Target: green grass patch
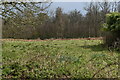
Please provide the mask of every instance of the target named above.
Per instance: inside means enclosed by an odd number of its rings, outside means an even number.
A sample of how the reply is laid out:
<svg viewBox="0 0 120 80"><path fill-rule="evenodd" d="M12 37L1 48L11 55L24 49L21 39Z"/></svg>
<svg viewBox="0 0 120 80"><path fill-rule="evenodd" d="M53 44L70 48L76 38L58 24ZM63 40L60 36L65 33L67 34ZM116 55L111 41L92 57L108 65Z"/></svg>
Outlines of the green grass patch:
<svg viewBox="0 0 120 80"><path fill-rule="evenodd" d="M115 62L118 62L118 52L111 52L106 49L102 44L103 43L102 40L49 40L47 41L33 41L29 42L21 41L3 41L3 53L2 51L3 59L3 72L2 77L5 78L17 78L32 79L34 78L39 79L66 78L78 79L81 78L92 78L95 73L102 68L109 64L111 64ZM108 67L106 67L103 71L102 69L99 73L98 72L94 78L114 78L118 77L117 72L118 74L118 65L112 65Z"/></svg>

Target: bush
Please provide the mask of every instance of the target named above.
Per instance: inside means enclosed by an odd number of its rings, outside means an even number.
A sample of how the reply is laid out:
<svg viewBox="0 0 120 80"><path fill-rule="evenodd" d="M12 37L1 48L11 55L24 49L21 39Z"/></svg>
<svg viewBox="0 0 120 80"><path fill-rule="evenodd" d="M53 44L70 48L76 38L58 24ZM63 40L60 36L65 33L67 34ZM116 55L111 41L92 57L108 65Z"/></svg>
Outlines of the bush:
<svg viewBox="0 0 120 80"><path fill-rule="evenodd" d="M105 27L103 28L105 31L116 32L120 31L120 13L114 12L115 13L110 13L106 15L106 22L103 26Z"/></svg>
<svg viewBox="0 0 120 80"><path fill-rule="evenodd" d="M103 24L103 30L106 31L106 36L104 42L105 40L105 44L109 46L109 47L114 46L114 48L116 48L120 50L120 13L114 12L115 13L110 13L106 15L106 22L107 23Z"/></svg>

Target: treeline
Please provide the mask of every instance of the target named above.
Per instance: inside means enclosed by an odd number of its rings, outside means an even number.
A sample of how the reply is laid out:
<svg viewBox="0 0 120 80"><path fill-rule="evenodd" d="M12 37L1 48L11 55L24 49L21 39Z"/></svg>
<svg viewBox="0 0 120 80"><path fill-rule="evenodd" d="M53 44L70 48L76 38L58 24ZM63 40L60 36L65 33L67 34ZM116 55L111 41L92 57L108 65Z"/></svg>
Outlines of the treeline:
<svg viewBox="0 0 120 80"><path fill-rule="evenodd" d="M91 2L84 10L86 10L86 15L83 15L80 11L74 10L68 13L64 13L62 9L59 7L56 9L55 14L51 14L50 12L45 10L40 11L36 10L36 7L28 8L28 7L23 9L22 13L22 15L20 11L16 11L17 14L15 15L10 15L10 17L5 17L3 21L3 38L12 38L29 39L34 39L38 38L42 39L57 38L76 38L93 37L99 37L104 36L104 33L100 30L102 26L103 23L105 23L105 16L107 13L114 12L120 12L120 4L117 2L94 2L96 3Z"/></svg>

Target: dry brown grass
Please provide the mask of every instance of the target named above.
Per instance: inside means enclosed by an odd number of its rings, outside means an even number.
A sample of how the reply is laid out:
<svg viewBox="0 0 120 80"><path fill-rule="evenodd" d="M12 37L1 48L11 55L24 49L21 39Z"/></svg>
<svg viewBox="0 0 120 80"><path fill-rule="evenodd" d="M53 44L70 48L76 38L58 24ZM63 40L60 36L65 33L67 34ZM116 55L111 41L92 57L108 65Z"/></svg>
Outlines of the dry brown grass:
<svg viewBox="0 0 120 80"><path fill-rule="evenodd" d="M14 39L10 38L6 39L0 39L0 41L42 41L55 40L102 40L104 38L102 37L98 37L94 38L75 38L71 39L73 38L69 39L47 39L43 40L39 39Z"/></svg>

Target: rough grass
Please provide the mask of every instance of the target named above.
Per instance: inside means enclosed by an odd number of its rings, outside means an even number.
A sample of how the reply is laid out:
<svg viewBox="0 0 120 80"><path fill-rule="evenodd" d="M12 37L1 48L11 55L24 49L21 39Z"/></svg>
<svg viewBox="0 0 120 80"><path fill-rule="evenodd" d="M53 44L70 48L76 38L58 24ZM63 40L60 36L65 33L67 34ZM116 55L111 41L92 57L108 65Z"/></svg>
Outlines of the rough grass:
<svg viewBox="0 0 120 80"><path fill-rule="evenodd" d="M117 72L118 74L118 65L114 64L107 67L104 66L117 62L118 62L118 52L111 52L106 49L102 44L103 43L102 40L57 40L37 41L14 41L4 40L3 43L3 53L2 51L3 59L3 73L2 77L5 78L14 78L35 79L33 78L39 79L43 79L67 78L75 79L86 78L92 78L94 74L94 78L116 78L118 77ZM104 67L106 68L100 71L99 70L103 68L105 68Z"/></svg>

